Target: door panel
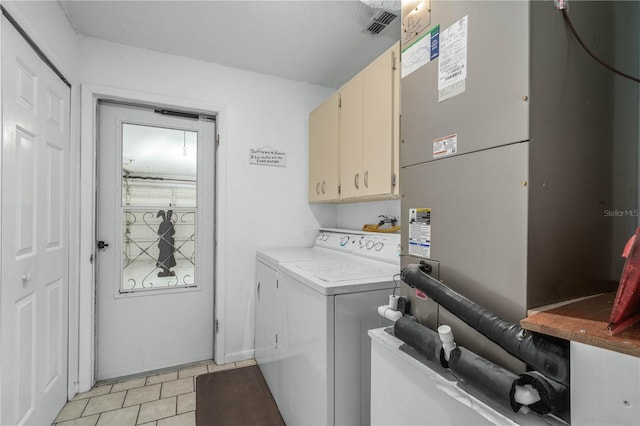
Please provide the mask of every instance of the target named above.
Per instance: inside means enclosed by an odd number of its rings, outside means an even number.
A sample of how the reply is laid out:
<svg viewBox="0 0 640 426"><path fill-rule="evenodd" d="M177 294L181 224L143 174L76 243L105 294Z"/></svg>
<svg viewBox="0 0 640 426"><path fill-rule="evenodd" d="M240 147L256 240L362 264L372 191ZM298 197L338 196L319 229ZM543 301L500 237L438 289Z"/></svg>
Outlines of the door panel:
<svg viewBox="0 0 640 426"><path fill-rule="evenodd" d="M44 348L46 357L46 363L43 372L45 376L44 384L46 388L53 383L56 378L61 367L61 361L60 353L62 352L61 343L61 338L63 331L61 328L63 324L62 311L63 302L62 297L62 281L58 279L46 285L46 331L47 341Z"/></svg>
<svg viewBox="0 0 640 426"><path fill-rule="evenodd" d="M64 165L64 152L60 147L56 146L51 143L47 143L46 150L46 159L47 167L46 180L48 184L45 211L48 213L46 233L46 249L50 250L61 247L62 243L62 238L61 231L63 227L63 214L64 201L62 198L64 193L63 189L64 177L63 169Z"/></svg>
<svg viewBox="0 0 640 426"><path fill-rule="evenodd" d="M363 195L371 195L388 194L392 192L391 186L393 170L392 166L393 158L392 149L394 145L393 134L393 87L393 51L390 50L376 60L364 70L363 110L364 131L362 156L363 168Z"/></svg>
<svg viewBox="0 0 640 426"><path fill-rule="evenodd" d="M309 179L308 196L310 202L335 200L339 198L338 190L339 182L338 178L339 130L340 117L338 92L309 114Z"/></svg>
<svg viewBox="0 0 640 426"><path fill-rule="evenodd" d="M15 132L16 138L15 144L16 160L16 167L17 187L20 198L18 203L16 203L17 210L15 218L16 229L18 232L17 243L16 258L23 258L27 256L35 255L36 221L35 199L37 191L36 161L34 149L34 136L28 133L23 129L16 128Z"/></svg>
<svg viewBox="0 0 640 426"><path fill-rule="evenodd" d="M215 123L198 120L165 116L154 113L153 109L132 107L100 102L99 107L97 239L109 245L98 250L96 267L97 333L96 378L101 380L213 358L214 332L214 163ZM161 152L170 154L158 173L145 167ZM192 161L193 176L176 177L182 172L176 171L182 161ZM142 144L141 132L153 135L151 145ZM180 135L179 144L167 144L165 137ZM184 262L192 268L188 274L181 269Z"/></svg>
<svg viewBox="0 0 640 426"><path fill-rule="evenodd" d="M2 159L2 282L1 330L2 340L0 351L2 366L1 413L0 424L50 424L67 401L68 269L69 258L68 229L69 205L69 126L70 90L45 64L7 21L2 17L2 100L3 122Z"/></svg>
<svg viewBox="0 0 640 426"><path fill-rule="evenodd" d="M278 388L277 336L279 331L282 308L279 301L277 272L258 260L256 271L257 282L256 295L255 340L255 358L276 402L279 401Z"/></svg>
<svg viewBox="0 0 640 426"><path fill-rule="evenodd" d="M340 141L340 174L341 198L350 198L362 195L363 182L362 169L363 129L363 76L361 72L344 86L341 91Z"/></svg>

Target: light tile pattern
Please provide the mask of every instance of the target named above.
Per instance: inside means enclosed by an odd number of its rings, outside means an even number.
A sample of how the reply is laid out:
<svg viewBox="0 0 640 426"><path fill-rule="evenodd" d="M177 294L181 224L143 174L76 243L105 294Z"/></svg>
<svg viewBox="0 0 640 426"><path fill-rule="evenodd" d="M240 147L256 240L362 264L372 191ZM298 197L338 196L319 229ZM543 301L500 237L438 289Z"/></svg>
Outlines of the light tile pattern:
<svg viewBox="0 0 640 426"><path fill-rule="evenodd" d="M108 383L98 383L91 391L76 395L61 411L55 421L54 426L175 426L195 426L196 393L195 380L198 375L218 371L255 365L255 359L220 365L215 364L213 360L210 360L151 373L143 377L129 377L113 380Z"/></svg>

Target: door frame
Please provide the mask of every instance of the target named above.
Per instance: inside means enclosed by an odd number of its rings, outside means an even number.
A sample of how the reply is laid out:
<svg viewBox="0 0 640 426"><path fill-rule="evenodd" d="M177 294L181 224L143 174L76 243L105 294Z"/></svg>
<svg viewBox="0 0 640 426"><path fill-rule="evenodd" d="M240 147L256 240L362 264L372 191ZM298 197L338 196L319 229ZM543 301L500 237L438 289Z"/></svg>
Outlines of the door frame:
<svg viewBox="0 0 640 426"><path fill-rule="evenodd" d="M90 390L95 381L95 320L95 265L96 197L96 179L97 103L99 99L146 104L173 109L184 109L216 116L217 138L226 142L227 126L227 106L223 104L176 97L168 95L139 92L128 89L88 84L81 84L80 138L79 215L80 226L79 239L79 261L80 277L77 290L79 297L77 323L70 325L70 330L78 330L78 393ZM213 324L214 334L214 357L217 363L225 363L224 333L225 315L225 287L226 267L224 254L226 250L226 206L224 202L227 196L226 175L226 144L222 143L217 146L216 153L215 195L216 199L215 233L217 242L215 246L214 309L214 321L220 325Z"/></svg>

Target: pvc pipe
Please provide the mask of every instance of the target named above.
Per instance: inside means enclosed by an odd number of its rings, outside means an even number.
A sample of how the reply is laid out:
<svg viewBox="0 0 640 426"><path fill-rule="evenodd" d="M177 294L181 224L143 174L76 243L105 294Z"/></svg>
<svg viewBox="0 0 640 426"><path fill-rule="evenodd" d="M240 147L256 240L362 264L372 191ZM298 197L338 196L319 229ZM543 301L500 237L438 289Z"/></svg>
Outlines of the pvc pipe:
<svg viewBox="0 0 640 426"><path fill-rule="evenodd" d="M403 316L404 315L400 312L394 309L388 305L378 306L378 311L379 315L388 319L394 322L395 322Z"/></svg>
<svg viewBox="0 0 640 426"><path fill-rule="evenodd" d="M444 357L447 362L450 358L451 351L457 347L456 342L455 344L453 333L450 326L446 325L441 325L438 329L438 334L442 342L442 346L444 353Z"/></svg>
<svg viewBox="0 0 640 426"><path fill-rule="evenodd" d="M518 403L525 406L538 402L541 399L538 391L530 384L528 384L521 386L519 385L515 385L514 400Z"/></svg>

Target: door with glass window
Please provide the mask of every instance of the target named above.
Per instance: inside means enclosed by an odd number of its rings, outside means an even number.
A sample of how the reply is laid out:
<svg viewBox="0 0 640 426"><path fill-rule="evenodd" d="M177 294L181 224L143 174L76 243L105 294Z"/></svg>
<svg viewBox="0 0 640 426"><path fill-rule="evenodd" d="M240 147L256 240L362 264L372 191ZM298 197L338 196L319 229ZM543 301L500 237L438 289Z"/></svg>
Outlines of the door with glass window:
<svg viewBox="0 0 640 426"><path fill-rule="evenodd" d="M97 331L96 376L98 380L107 379L213 358L214 334L214 310L215 182L215 122L213 118L190 114L179 114L143 107L137 107L100 101L98 116L98 148L96 304Z"/></svg>

